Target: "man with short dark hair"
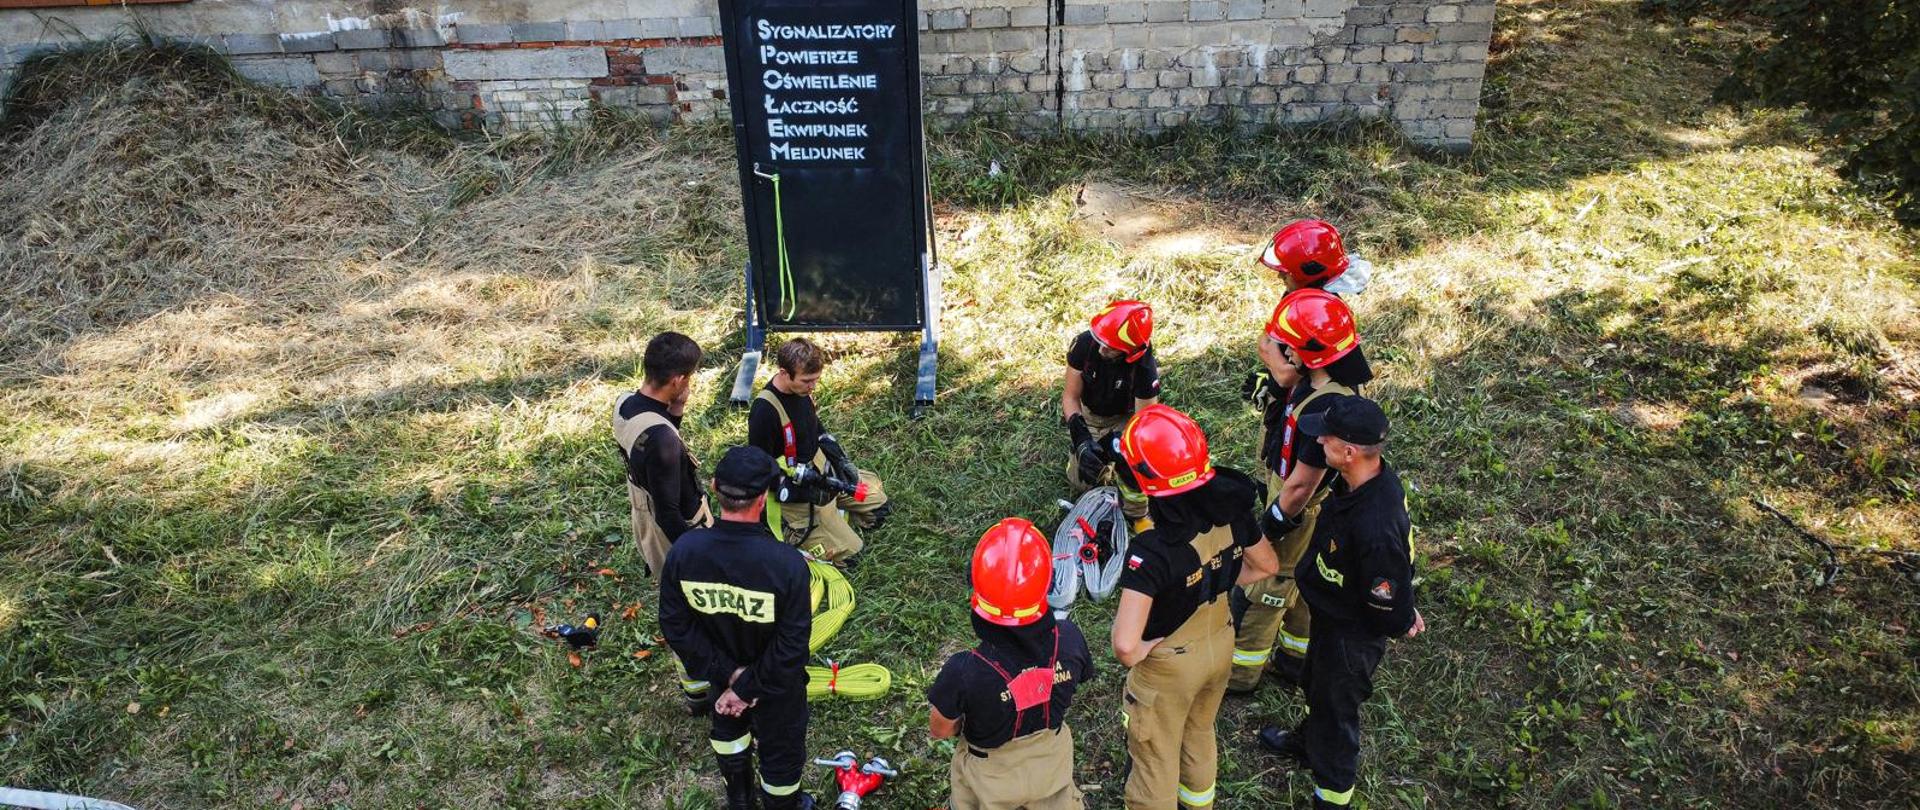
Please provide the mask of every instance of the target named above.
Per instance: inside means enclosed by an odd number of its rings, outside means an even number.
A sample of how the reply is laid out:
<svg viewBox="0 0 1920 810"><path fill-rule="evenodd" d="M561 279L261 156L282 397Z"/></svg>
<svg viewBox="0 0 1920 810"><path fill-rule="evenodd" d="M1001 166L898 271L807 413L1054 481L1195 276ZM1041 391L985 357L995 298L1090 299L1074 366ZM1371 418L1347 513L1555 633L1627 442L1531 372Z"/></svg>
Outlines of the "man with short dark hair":
<svg viewBox="0 0 1920 810"><path fill-rule="evenodd" d="M703 356L695 341L676 332L663 332L650 340L643 358L644 379L639 389L624 395L617 401L612 420L613 431L626 469L634 535L650 573L657 574L669 545L692 526L704 525L711 520L704 494L697 480L695 463L677 430L691 392L691 378Z"/></svg>
<svg viewBox="0 0 1920 810"><path fill-rule="evenodd" d="M710 524L711 517L694 461L677 430L690 395L692 377L703 353L689 336L666 331L649 340L642 362L645 375L639 390L621 396L612 413L612 427L625 469L633 536L650 574L658 576L669 547L689 529ZM711 692L708 682L681 672L681 685L692 711L703 710Z"/></svg>
<svg viewBox="0 0 1920 810"><path fill-rule="evenodd" d="M1337 398L1323 410L1300 417L1298 430L1318 440L1329 466L1340 473L1330 497L1323 503L1308 549L1293 573L1312 614L1312 632L1301 676L1309 710L1300 726L1289 731L1268 725L1257 734L1262 747L1304 762L1313 773L1315 808L1346 807L1351 801L1357 774L1360 737L1360 707L1372 693L1374 673L1384 655L1388 638L1415 638L1426 626L1415 604L1410 523L1404 490L1395 470L1381 458L1389 427L1385 414L1374 401L1356 395Z"/></svg>
<svg viewBox="0 0 1920 810"><path fill-rule="evenodd" d="M660 624L668 644L694 676L727 686L711 707L709 738L725 781L728 810L754 808L756 796L767 810L812 807L812 800L798 789L806 755L805 736L808 719L806 662L811 624L808 568L801 554L775 537L762 520L769 490L780 477L772 458L756 447L731 448L716 466L712 484L721 504L721 518L711 527L688 531L670 549L660 579ZM753 759L757 741L760 768L759 781L755 785Z"/></svg>

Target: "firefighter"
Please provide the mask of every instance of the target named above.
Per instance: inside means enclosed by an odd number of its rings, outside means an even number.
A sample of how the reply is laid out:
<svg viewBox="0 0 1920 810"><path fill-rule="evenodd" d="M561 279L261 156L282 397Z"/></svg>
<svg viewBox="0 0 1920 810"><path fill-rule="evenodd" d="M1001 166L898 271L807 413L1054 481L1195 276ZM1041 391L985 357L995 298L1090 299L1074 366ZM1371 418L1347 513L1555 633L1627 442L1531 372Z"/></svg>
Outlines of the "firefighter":
<svg viewBox="0 0 1920 810"><path fill-rule="evenodd" d="M1370 281L1371 263L1347 253L1342 236L1334 226L1322 220L1297 220L1277 231L1259 259L1260 263L1280 276L1288 291L1309 288L1321 288L1340 295L1356 294L1363 291Z"/></svg>
<svg viewBox="0 0 1920 810"><path fill-rule="evenodd" d="M1083 799L1074 779L1072 734L1064 719L1076 689L1094 674L1091 658L1083 633L1068 619L1055 617L1046 601L1052 574L1051 546L1039 530L1026 520L1008 517L989 529L979 540L972 559L972 626L980 644L948 659L928 691L931 736L936 740L963 735L950 763L951 810L1082 810Z"/></svg>
<svg viewBox="0 0 1920 810"><path fill-rule="evenodd" d="M644 377L640 388L619 398L612 413L612 429L625 467L633 536L650 575L658 576L670 546L689 529L708 525L712 521L708 503L696 470L696 464L677 431L691 392L692 379L703 353L689 336L665 331L649 341L642 359ZM689 675L675 660L690 713L702 712L711 699L710 683Z"/></svg>
<svg viewBox="0 0 1920 810"><path fill-rule="evenodd" d="M712 484L720 502L720 518L712 527L688 531L669 551L660 580L660 624L669 646L694 674L726 687L710 710L710 739L724 780L729 810L755 807L755 797L768 810L812 807L812 800L800 791L808 713L805 667L811 623L808 568L802 554L777 539L762 521L769 490L780 477L772 458L756 447L731 448L716 466ZM757 747L760 775L756 786L753 759Z"/></svg>
<svg viewBox="0 0 1920 810"><path fill-rule="evenodd" d="M802 337L786 341L775 352L777 371L752 403L748 423L748 442L776 458L789 479L775 500L785 540L820 560L850 564L850 558L863 549L863 541L848 519L865 531L878 530L892 510L878 476L854 466L836 439L822 428L812 395L824 370L826 355L815 343ZM845 486L838 489L825 478ZM859 494L845 490L860 486Z"/></svg>
<svg viewBox="0 0 1920 810"><path fill-rule="evenodd" d="M1150 342L1153 326L1152 308L1147 304L1127 299L1112 302L1092 318L1088 329L1076 336L1068 348L1062 400L1062 418L1069 432L1071 448L1065 477L1075 493L1083 492L1101 481L1112 466L1110 435L1119 430L1134 413L1157 402L1161 383L1156 356ZM1147 514L1147 500L1124 470L1115 477L1122 496L1122 511L1138 531L1146 528L1141 521Z"/></svg>
<svg viewBox="0 0 1920 810"><path fill-rule="evenodd" d="M1271 668L1284 681L1295 682L1310 638L1310 615L1298 595L1291 572L1307 545L1315 515L1335 476L1328 470L1319 445L1299 435L1296 422L1303 416L1326 409L1336 398L1355 395L1372 378L1350 310L1341 299L1320 289L1308 288L1289 293L1274 310L1261 343L1276 346L1279 366L1271 371L1272 380L1294 379L1293 387L1267 404L1261 449L1269 499L1261 517L1262 532L1274 545L1280 564L1280 574L1244 587L1238 609L1234 670L1229 690L1240 694L1256 688L1263 672Z"/></svg>
<svg viewBox="0 0 1920 810"><path fill-rule="evenodd" d="M1257 732L1262 747L1306 763L1314 779L1314 808L1346 807L1351 801L1356 778L1360 737L1360 708L1372 691L1372 679L1390 638L1413 638L1426 628L1414 602L1411 530L1404 489L1393 467L1382 459L1382 451L1388 435L1388 420L1377 404L1360 396L1340 397L1322 411L1301 418L1297 427L1322 445L1327 463L1338 472L1331 497L1324 503L1307 552L1294 571L1298 586L1313 614L1313 632L1302 676L1308 711L1300 726L1286 731L1270 725Z"/></svg>
<svg viewBox="0 0 1920 810"><path fill-rule="evenodd" d="M1152 405L1135 414L1121 433L1121 453L1148 497L1153 527L1132 540L1120 581L1121 595L1111 631L1115 656L1128 668L1123 707L1130 767L1124 794L1127 808L1211 807L1214 803L1217 750L1215 719L1229 675L1233 633L1226 596L1232 586L1274 574L1278 561L1256 525L1257 485L1242 472L1210 466L1206 436L1189 417L1165 405Z"/></svg>

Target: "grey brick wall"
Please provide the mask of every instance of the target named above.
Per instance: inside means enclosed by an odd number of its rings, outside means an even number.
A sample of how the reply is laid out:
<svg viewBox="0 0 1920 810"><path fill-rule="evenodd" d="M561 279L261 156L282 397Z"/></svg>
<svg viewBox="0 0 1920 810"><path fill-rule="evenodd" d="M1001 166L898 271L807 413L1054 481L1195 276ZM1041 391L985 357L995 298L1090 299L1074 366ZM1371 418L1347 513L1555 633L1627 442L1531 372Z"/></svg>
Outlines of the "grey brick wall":
<svg viewBox="0 0 1920 810"><path fill-rule="evenodd" d="M1446 147L1470 145L1492 29L1495 0L1069 0L1057 9L1050 0L924 0L919 22L924 96L930 126L946 126L975 115L995 115L1027 130L1151 130L1230 117L1246 124L1308 124L1343 116L1388 117L1415 141ZM337 31L276 31L254 20L255 30L212 30L242 26L160 5L143 14L148 27L229 55L240 72L258 81L360 104L423 106L448 126L510 129L562 125L597 104L635 110L662 121L727 116L725 77L713 0L637 0L608 6L655 15L607 19L540 19L504 10L511 3L448 3L446 16L391 15L363 20ZM112 10L71 11L79 25L20 24L22 12L0 11L0 91L27 53L64 43L44 39L56 31L104 29ZM312 0L289 0L283 7L313 5Z"/></svg>
<svg viewBox="0 0 1920 810"><path fill-rule="evenodd" d="M1494 7L1493 0L1153 0L1142 2L1068 2L1057 16L1049 3L1009 6L933 0L954 7L928 9L922 29L922 65L930 120L937 125L966 113L998 113L1035 128L1053 125L1082 130L1154 130L1190 122L1213 122L1228 116L1249 124L1305 124L1341 116L1390 117L1415 141L1462 148L1471 142Z"/></svg>

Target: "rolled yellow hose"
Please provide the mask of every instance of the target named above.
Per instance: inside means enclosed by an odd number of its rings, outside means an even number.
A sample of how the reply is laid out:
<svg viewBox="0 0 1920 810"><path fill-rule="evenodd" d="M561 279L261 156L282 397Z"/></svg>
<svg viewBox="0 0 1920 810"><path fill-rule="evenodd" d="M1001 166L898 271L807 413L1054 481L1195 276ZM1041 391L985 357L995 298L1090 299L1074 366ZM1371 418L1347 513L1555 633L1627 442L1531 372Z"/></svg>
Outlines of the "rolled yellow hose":
<svg viewBox="0 0 1920 810"><path fill-rule="evenodd" d="M853 588L842 571L832 565L818 560L809 560L811 609L814 615L809 640L809 652L817 652L841 630L853 610L855 602Z"/></svg>
<svg viewBox="0 0 1920 810"><path fill-rule="evenodd" d="M809 701L817 701L836 696L855 701L876 699L884 695L891 686L891 672L875 662L835 667L806 666L806 672L808 676L807 695Z"/></svg>

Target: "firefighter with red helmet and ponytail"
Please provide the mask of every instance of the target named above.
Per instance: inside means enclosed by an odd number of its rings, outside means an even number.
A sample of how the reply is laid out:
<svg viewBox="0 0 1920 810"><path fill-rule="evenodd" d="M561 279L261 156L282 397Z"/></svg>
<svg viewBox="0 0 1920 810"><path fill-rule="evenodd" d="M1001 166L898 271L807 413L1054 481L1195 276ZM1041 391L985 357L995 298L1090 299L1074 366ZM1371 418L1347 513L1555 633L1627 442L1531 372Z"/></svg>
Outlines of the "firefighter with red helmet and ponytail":
<svg viewBox="0 0 1920 810"><path fill-rule="evenodd" d="M1292 379L1293 385L1268 405L1260 454L1265 469L1268 497L1260 521L1264 535L1273 543L1281 568L1277 576L1247 585L1235 603L1237 630L1230 692L1241 693L1256 688L1263 673L1271 670L1285 682L1296 683L1310 640L1310 614L1297 589L1291 571L1304 552L1321 502L1327 498L1334 477L1319 445L1301 435L1297 424L1304 416L1324 410L1340 397L1353 396L1374 376L1360 348L1360 339L1351 311L1342 299L1317 288L1290 292L1274 310L1262 341L1276 346L1280 365L1274 379Z"/></svg>
<svg viewBox="0 0 1920 810"><path fill-rule="evenodd" d="M1265 471L1269 510L1280 510L1262 522L1280 557L1281 574L1252 584L1235 594L1237 636L1230 693L1247 693L1257 687L1264 673L1272 672L1286 682L1295 683L1309 638L1309 615L1293 587L1291 571L1311 531L1311 519L1325 489L1314 490L1309 483L1331 479L1307 442L1300 442L1293 425L1304 412L1324 408L1332 396L1353 395L1372 377L1355 334L1353 343L1335 359L1321 364L1324 375L1306 367L1297 351L1289 348L1287 330L1275 328L1283 310L1299 317L1329 318L1317 294L1305 309L1287 310L1285 301L1300 291L1356 294L1366 288L1372 265L1348 254L1341 234L1328 222L1312 219L1293 221L1276 232L1258 261L1280 278L1287 291L1257 346L1264 369L1250 376L1243 388L1263 417L1259 456ZM1304 451L1305 459L1295 459L1296 449ZM1341 343L1341 336L1332 336L1332 344ZM1288 515L1299 525L1289 525Z"/></svg>
<svg viewBox="0 0 1920 810"><path fill-rule="evenodd" d="M1099 483L1113 466L1111 437L1139 410L1157 402L1161 383L1157 360L1150 342L1154 324L1151 305L1135 300L1114 300L1091 319L1088 329L1077 335L1069 346L1062 399L1062 419L1069 432L1071 448L1067 466L1067 482L1077 494ZM1115 476L1122 496L1122 511L1139 531L1147 511L1147 500L1125 473Z"/></svg>
<svg viewBox="0 0 1920 810"><path fill-rule="evenodd" d="M1256 525L1257 487L1243 472L1211 465L1206 436L1193 420L1169 406L1152 405L1135 414L1120 434L1120 454L1148 497L1153 527L1132 540L1119 584L1121 595L1112 627L1112 647L1119 661L1129 668L1122 707L1130 762L1124 797L1127 808L1206 808L1214 805L1218 746L1214 724L1229 674L1234 633L1226 596L1234 585L1270 576L1278 569L1275 553Z"/></svg>
<svg viewBox="0 0 1920 810"><path fill-rule="evenodd" d="M1009 517L990 528L981 538L972 557L972 625L980 644L948 659L929 689L931 736L937 740L962 734L950 766L951 810L1081 810L1083 799L1074 779L1072 734L1064 719L1077 687L1093 675L1091 656L1081 631L1071 621L1053 616L1046 601L1052 574L1051 546L1039 530L1026 520Z"/></svg>

